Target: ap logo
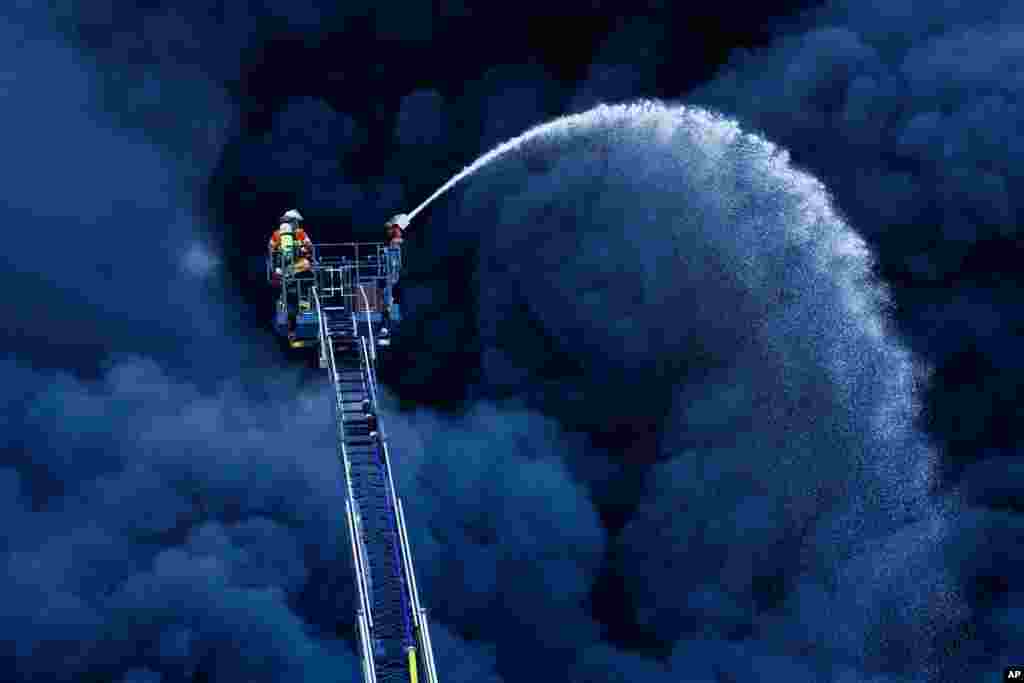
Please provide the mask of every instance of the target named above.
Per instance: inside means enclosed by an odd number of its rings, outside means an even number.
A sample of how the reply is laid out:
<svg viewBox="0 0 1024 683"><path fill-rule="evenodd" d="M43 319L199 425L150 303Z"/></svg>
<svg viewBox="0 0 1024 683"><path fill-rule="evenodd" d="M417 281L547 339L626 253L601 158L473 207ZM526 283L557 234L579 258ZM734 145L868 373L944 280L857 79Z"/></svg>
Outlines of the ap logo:
<svg viewBox="0 0 1024 683"><path fill-rule="evenodd" d="M1024 667L1006 667L1004 674L1004 682L1024 683Z"/></svg>

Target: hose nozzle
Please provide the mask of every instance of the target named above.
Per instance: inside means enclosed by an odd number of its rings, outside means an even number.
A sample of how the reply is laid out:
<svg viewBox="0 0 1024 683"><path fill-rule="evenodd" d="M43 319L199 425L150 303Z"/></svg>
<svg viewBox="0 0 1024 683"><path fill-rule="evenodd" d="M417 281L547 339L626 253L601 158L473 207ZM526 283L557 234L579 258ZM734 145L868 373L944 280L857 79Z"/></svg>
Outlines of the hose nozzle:
<svg viewBox="0 0 1024 683"><path fill-rule="evenodd" d="M408 226L410 221L410 217L408 214L400 213L391 218L388 223L390 225L397 225L404 231Z"/></svg>

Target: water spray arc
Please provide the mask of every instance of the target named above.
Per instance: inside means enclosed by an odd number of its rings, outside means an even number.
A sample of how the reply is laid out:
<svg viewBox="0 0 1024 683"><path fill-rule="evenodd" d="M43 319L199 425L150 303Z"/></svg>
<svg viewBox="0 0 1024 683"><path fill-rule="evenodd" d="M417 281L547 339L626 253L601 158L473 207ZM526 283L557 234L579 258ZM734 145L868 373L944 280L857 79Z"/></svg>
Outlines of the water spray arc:
<svg viewBox="0 0 1024 683"><path fill-rule="evenodd" d="M664 105L651 101L642 101L635 104L625 105L600 105L595 108L582 113L565 116L533 127L517 137L509 139L481 156L447 181L419 205L407 214L399 214L406 224L402 226L404 230L414 218L434 201L461 181L502 156L519 148L526 143L537 138L557 136L570 137L576 129L584 129L609 120L627 120L646 113L664 110Z"/></svg>
<svg viewBox="0 0 1024 683"><path fill-rule="evenodd" d="M517 246L535 235L548 239L561 219L597 232L586 256L569 265L556 256L530 265L543 270L543 283L559 282L572 297L592 274L607 275L598 247L632 244L650 234L684 242L682 257L649 249L658 267L645 272L639 297L595 297L601 311L580 310L573 323L583 320L580 336L608 327L609 316L630 314L638 329L681 330L702 341L722 310L737 311L736 339L743 341L742 353L732 351L732 321L707 339L725 339L715 361L730 371L691 386L698 397L705 389L741 387L755 398L763 391L779 401L760 416L739 406L746 444L758 444L769 437L781 446L764 459L775 458L787 480L764 494L767 501L809 500L793 492L842 490L841 501L796 507L799 525L824 519L836 547L862 543L866 527L881 535L930 513L928 493L934 460L914 428L913 358L886 329L882 289L870 274L871 253L863 239L837 214L821 181L791 165L786 152L726 117L701 109L646 101L628 105L608 105L541 124L493 148L447 180L419 205L399 217L403 228L450 189L494 161L513 156L559 157L550 174L534 174L530 163L521 165L525 181L518 184L516 164L501 179L522 201L519 208L502 204L494 230L516 232L523 242L489 245L494 260L517 259ZM575 168L567 150L591 154L594 141L612 148L607 157L617 174L601 181L602 201L584 205L572 191L589 185L594 156L582 157L590 167ZM701 413L682 404L670 416L691 439L718 443L719 423L700 424ZM660 524L667 501L651 500L649 521L634 528L639 558L645 552L643 527ZM701 277L709 268L700 258L712 247L727 278ZM813 391L827 399L828 412L803 406L800 397ZM545 319L553 334L579 332L553 313ZM753 450L743 446L716 455L724 467ZM529 200L549 201L553 211L534 220ZM732 501L723 496L722 510L708 502L708 519L719 519ZM748 348L747 322L755 317L759 335ZM672 340L657 349L666 354L688 351ZM530 279L525 276L509 285L510 297L531 295L514 289ZM831 572L833 557L824 553L816 571ZM867 626L850 640L874 638L878 634ZM619 212L614 221L599 213L612 203ZM665 592L652 591L651 605L661 607ZM690 307L690 291L710 295ZM693 570L694 586L707 579L699 567ZM489 211L492 199L481 192L481 203ZM672 321L673 314L691 322L688 327ZM780 306L776 291L792 294ZM682 538L691 521L677 523ZM765 543L774 538L775 528L764 532ZM772 354L747 353L752 349L768 348ZM708 319L679 312L708 312ZM676 461L682 469L689 461L681 455ZM683 613L689 608L683 603L671 607ZM610 333L606 344L619 343ZM640 194L634 203L626 193ZM561 255L559 242L551 252Z"/></svg>

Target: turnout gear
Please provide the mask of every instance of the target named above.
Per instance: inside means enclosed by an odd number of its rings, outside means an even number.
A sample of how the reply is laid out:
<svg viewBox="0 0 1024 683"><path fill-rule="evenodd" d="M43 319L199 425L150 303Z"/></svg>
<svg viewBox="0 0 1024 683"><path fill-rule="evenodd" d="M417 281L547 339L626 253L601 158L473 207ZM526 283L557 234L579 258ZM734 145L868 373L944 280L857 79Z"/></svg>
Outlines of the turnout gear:
<svg viewBox="0 0 1024 683"><path fill-rule="evenodd" d="M285 212L279 219L279 226L272 234L268 243L273 271L271 282L274 287L281 287L283 283L287 288L285 299L288 307L288 330L290 339L294 340L297 315L300 310L308 311L311 305L307 299L300 299L300 280L313 280L313 244L308 234L302 226L303 217L297 210L292 209Z"/></svg>
<svg viewBox="0 0 1024 683"><path fill-rule="evenodd" d="M286 270L290 274L309 271L312 267L312 242L307 232L300 224L302 217L296 210L289 210L282 215L278 229L273 232L270 238L268 246L271 254L275 275L280 277Z"/></svg>
<svg viewBox="0 0 1024 683"><path fill-rule="evenodd" d="M407 214L397 214L386 223L386 229L389 246L396 247L401 245L404 239L403 234L404 229L408 226L409 220Z"/></svg>

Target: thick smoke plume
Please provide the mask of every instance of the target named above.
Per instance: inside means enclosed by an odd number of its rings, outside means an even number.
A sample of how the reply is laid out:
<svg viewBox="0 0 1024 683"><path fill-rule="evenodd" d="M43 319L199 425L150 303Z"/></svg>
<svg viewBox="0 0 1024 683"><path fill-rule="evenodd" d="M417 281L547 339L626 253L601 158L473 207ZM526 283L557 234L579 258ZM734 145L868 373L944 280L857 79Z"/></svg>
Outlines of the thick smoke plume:
<svg viewBox="0 0 1024 683"><path fill-rule="evenodd" d="M695 91L690 98L726 111L790 149L798 161L826 180L838 203L879 254L880 270L891 284L899 326L912 348L936 368L926 398L929 428L945 447L944 482L962 492L946 561L970 605L971 613L940 659L948 680L971 680L991 675L1010 660L1020 631L1006 619L1024 606L1019 547L1021 501L1007 492L1020 484L1019 393L1024 378L1019 351L1021 292L1019 245L1023 211L1020 166L1024 153L1019 132L1024 123L1021 36L1024 29L1024 10L1014 3L851 2L831 1L779 36L769 48L738 54L716 79Z"/></svg>
<svg viewBox="0 0 1024 683"><path fill-rule="evenodd" d="M388 423L440 667L446 681L519 680L542 671L573 681L714 681L729 679L862 681L971 680L1004 664L1020 634L1019 559L1006 549L1021 543L1017 469L994 458L967 468L957 497L930 502L934 455L915 428L918 372L886 323L887 298L874 281L866 245L838 216L824 187L751 129L763 129L822 177L889 271L906 256L923 278L954 271L953 238L1013 233L1016 88L1011 15L929 4L930 21L910 2L882 22L838 4L816 16L839 28L796 35L727 72L698 98L753 123L655 104L597 110L569 136L538 140L477 174L422 216L411 243L421 275L408 283L409 330L428 331L429 354L407 337L404 378L441 394L445 379L472 377L475 400L451 417L391 402ZM4 363L3 499L6 512L3 669L26 681L354 680L353 601L328 395L322 379L302 380L239 313L223 264L263 246L268 223L237 225L237 243L204 218L200 190L219 164L244 166L242 203L312 207L318 238L349 234L325 218L343 216L369 226L427 194L458 161L559 111L579 111L601 99L627 97L656 79L651 63L631 63L634 44L656 45L665 31L650 23L626 26L604 45L577 88L533 67L492 70L455 102L442 84L410 87L393 120L351 115L337 94L359 68L341 64L330 76L333 97L282 97L226 152L225 139L240 130L237 77L268 35L314 44L351 20L299 3L258 15L244 3L218 3L210 23L169 7L124 11L109 2L71 13L84 43L106 45L95 62L28 9L0 29L10 73L3 131L10 219L46 246L5 252L7 301L9 360ZM594 606L605 575L619 576L630 628L647 640L641 652L620 641ZM966 299L943 295L911 315L955 331ZM417 42L440 26L389 24L381 11L373 26L392 46ZM364 177L365 156L393 159L373 146L380 129L395 132L393 164ZM1018 368L1008 346L984 347L995 367ZM882 162L895 139L921 166ZM973 328L1000 331L1001 319L971 307ZM957 352L947 334L935 333L933 361ZM933 58L985 43L974 60ZM980 135L996 167L970 156ZM911 228L941 224L942 242ZM992 90L979 101L965 96L978 83ZM465 16L450 2L440 16Z"/></svg>
<svg viewBox="0 0 1024 683"><path fill-rule="evenodd" d="M1024 154L1021 137L1024 51L1020 39L1024 26L1024 10L1019 4L988 0L972 3L938 2L856 2L839 0L828 3L763 50L738 54L716 79L693 92L691 99L726 111L790 149L796 159L826 181L842 207L880 255L882 270L893 285L901 325L914 349L936 365L937 377L930 397L931 427L950 447L955 473L991 448L993 455L1011 455L1020 436L1013 398L1023 378L1015 325L1021 314L1018 246L1022 212L1022 181L1018 169Z"/></svg>

